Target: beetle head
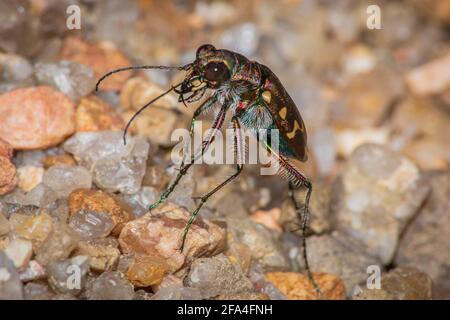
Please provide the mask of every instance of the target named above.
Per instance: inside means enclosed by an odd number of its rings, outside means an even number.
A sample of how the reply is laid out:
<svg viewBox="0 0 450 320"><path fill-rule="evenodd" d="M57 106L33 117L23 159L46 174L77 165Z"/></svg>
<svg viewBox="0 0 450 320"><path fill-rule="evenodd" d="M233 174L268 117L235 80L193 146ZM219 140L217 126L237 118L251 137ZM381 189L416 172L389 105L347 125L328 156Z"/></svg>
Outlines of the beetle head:
<svg viewBox="0 0 450 320"><path fill-rule="evenodd" d="M181 92L186 93L200 90L206 87L212 89L216 89L231 78L233 60L224 50L218 50L213 46L209 44L205 44L198 48L196 54L196 59L192 64L181 87Z"/></svg>

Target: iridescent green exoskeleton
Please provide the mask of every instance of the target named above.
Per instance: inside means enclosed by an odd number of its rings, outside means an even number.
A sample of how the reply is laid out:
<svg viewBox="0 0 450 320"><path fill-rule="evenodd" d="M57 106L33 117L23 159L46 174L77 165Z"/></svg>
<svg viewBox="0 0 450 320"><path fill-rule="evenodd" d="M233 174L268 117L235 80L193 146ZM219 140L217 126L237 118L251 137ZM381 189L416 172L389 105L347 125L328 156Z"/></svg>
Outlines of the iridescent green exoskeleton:
<svg viewBox="0 0 450 320"><path fill-rule="evenodd" d="M305 235L308 225L309 214L308 210L312 187L310 182L290 160L295 159L305 162L308 158L307 135L305 126L297 107L275 74L267 67L257 62L249 60L242 55L228 50L218 49L211 45L207 44L198 48L195 61L181 67L149 66L122 68L111 72L101 78L99 82L108 76L116 72L134 69L173 69L186 71L186 76L182 82L174 86L142 107L132 118L126 128L137 115L155 101L172 90L179 94L179 101L185 104L202 99L207 89L212 91L212 95L196 109L193 116L191 126L191 138L193 133L194 123L199 116L211 109L217 109L211 133L203 142L200 151L192 154L190 163L182 163L177 175L170 185L157 202L149 207L153 209L166 200L194 162L196 155L202 155L214 139L215 134L222 128L227 114L232 113L231 123L234 130L234 142L235 154L242 154L242 144L240 132L241 127L252 129L278 129L280 138L278 152L274 151L267 139L259 139L260 143L264 146L279 163L280 173L288 179L289 193L301 222L303 252L306 268L309 276L317 291L318 288L312 276L307 260ZM199 211L207 200L215 193L235 178L242 172L243 166L242 162L238 162L234 173L216 187L201 197L197 207L192 214L190 219L186 226L181 242L181 250L183 250L185 239L191 225ZM306 198L302 208L297 202L294 196L293 190L302 186L307 188Z"/></svg>

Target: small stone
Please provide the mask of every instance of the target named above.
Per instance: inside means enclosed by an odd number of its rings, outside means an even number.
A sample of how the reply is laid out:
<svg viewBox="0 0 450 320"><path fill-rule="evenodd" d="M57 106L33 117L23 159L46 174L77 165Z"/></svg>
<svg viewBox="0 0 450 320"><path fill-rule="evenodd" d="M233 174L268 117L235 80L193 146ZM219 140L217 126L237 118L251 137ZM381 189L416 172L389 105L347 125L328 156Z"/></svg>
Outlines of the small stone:
<svg viewBox="0 0 450 320"><path fill-rule="evenodd" d="M376 62L376 56L372 50L366 46L362 45L363 44L360 44L350 47L344 56L343 63L343 68L347 74L351 75L360 73L368 72L375 68Z"/></svg>
<svg viewBox="0 0 450 320"><path fill-rule="evenodd" d="M329 127L323 127L315 130L311 137L311 148L313 159L316 162L319 175L326 176L333 172L335 165L337 150L335 132Z"/></svg>
<svg viewBox="0 0 450 320"><path fill-rule="evenodd" d="M60 222L67 223L68 221L69 215L69 211L67 201L66 199L61 199L57 201L56 201L53 208L54 208L50 213L50 214L55 220Z"/></svg>
<svg viewBox="0 0 450 320"><path fill-rule="evenodd" d="M56 145L74 132L75 128L75 106L71 100L63 94L51 88L41 86L37 87L16 89L0 95L0 114L2 114L2 125L0 128L0 137L10 143L14 149L38 149L45 148Z"/></svg>
<svg viewBox="0 0 450 320"><path fill-rule="evenodd" d="M249 272L249 276L254 288L260 293L268 296L270 300L288 300L285 294L280 291L274 284L266 279L263 270L262 266L258 263L253 263Z"/></svg>
<svg viewBox="0 0 450 320"><path fill-rule="evenodd" d="M118 110L120 106L119 105L119 93L115 91L99 91L95 93L95 96L99 98L105 103L109 106L113 108L114 110ZM123 121L122 117L121 118Z"/></svg>
<svg viewBox="0 0 450 320"><path fill-rule="evenodd" d="M408 3L414 5L420 13L428 17L431 21L440 23L444 25L450 25L450 5L448 1L444 0L409 0Z"/></svg>
<svg viewBox="0 0 450 320"><path fill-rule="evenodd" d="M186 118L179 115L174 111L167 109L154 107L149 112L140 114L140 117L135 118L134 122L131 124L130 128L142 136L145 137L153 143L165 147L169 147L175 145L179 140L172 140L172 136L175 129L180 128L187 127L187 123ZM124 120L129 121L135 112L133 111L124 112Z"/></svg>
<svg viewBox="0 0 450 320"><path fill-rule="evenodd" d="M384 127L378 127L376 128L371 127L367 128L353 129L347 128L342 130L338 130L336 133L337 154L346 158L358 147L364 144L370 143L384 145L388 144L389 140L389 130Z"/></svg>
<svg viewBox="0 0 450 320"><path fill-rule="evenodd" d="M407 73L405 77L405 81L412 93L419 96L423 96L437 94L446 91L450 85L450 76L448 71L450 68L450 53L443 56L416 68Z"/></svg>
<svg viewBox="0 0 450 320"><path fill-rule="evenodd" d="M41 201L38 199L41 195L37 195L32 192L40 186L38 186L26 194L19 188L15 189L1 198L3 202L3 213L7 216L11 217L12 214L17 213L28 215L35 215L39 213L39 202L35 203L37 201ZM41 191L36 190L37 194ZM51 201L54 199L47 199Z"/></svg>
<svg viewBox="0 0 450 320"><path fill-rule="evenodd" d="M169 267L167 263L162 259L157 257L152 256L136 255L130 265L126 273L125 274L128 279L133 283L135 287L145 287L157 285L161 282L166 273L169 271Z"/></svg>
<svg viewBox="0 0 450 320"><path fill-rule="evenodd" d="M79 239L77 235L68 225L64 223L58 222L59 223L54 223L52 232L48 236L45 240L42 245L37 248L36 253L36 260L42 265L46 265L51 262L61 260L67 258L72 252L76 247L77 243Z"/></svg>
<svg viewBox="0 0 450 320"><path fill-rule="evenodd" d="M31 77L33 72L33 67L29 61L22 56L10 53L0 53L0 62L1 76L2 80L9 82L20 82L25 81Z"/></svg>
<svg viewBox="0 0 450 320"><path fill-rule="evenodd" d="M378 268L382 271L383 267L380 261L368 255L365 250L356 240L338 232L332 233L319 236L311 236L307 238L307 250L309 265L311 270L317 273L324 273L333 274L340 278L343 282L347 291L347 296L351 295L356 285L366 282L368 276L367 269L370 265ZM303 266L304 271L304 261L302 251L297 257L299 265Z"/></svg>
<svg viewBox="0 0 450 320"><path fill-rule="evenodd" d="M71 155L67 154L61 154L59 155L54 155L46 156L43 160L43 165L45 169L47 169L57 164L69 166L73 166L77 165L75 160Z"/></svg>
<svg viewBox="0 0 450 320"><path fill-rule="evenodd" d="M2 205L2 210L3 214L7 217L9 217L14 213L18 212L24 204L25 195L23 191L20 190L22 189L17 188L7 194L0 197Z"/></svg>
<svg viewBox="0 0 450 320"><path fill-rule="evenodd" d="M0 300L23 300L23 286L20 280L19 275L13 263L3 251L0 251Z"/></svg>
<svg viewBox="0 0 450 320"><path fill-rule="evenodd" d="M227 249L224 253L232 264L238 264L242 271L247 275L251 267L252 259L252 252L249 247L245 244L241 243L231 232L227 232Z"/></svg>
<svg viewBox="0 0 450 320"><path fill-rule="evenodd" d="M103 273L97 278L88 284L86 288L86 296L88 300L132 300L134 296L134 290L133 286L126 278L121 272L113 271L108 271Z"/></svg>
<svg viewBox="0 0 450 320"><path fill-rule="evenodd" d="M377 125L385 115L392 102L402 94L403 90L403 84L398 79L397 73L391 68L383 67L375 68L371 71L354 75L348 82L344 90L344 100L345 108L344 112L337 114L338 118L334 119L333 123L337 126L342 125L346 127L361 128L373 127Z"/></svg>
<svg viewBox="0 0 450 320"><path fill-rule="evenodd" d="M142 217L127 223L120 234L119 241L121 248L124 253L134 253L154 256L163 258L168 264L172 273L183 267L187 261L188 262L199 256L212 256L224 250L226 239L225 229L214 223L198 216L191 226L187 236L183 252L179 252L183 233L186 224L190 217L190 212L171 203L165 203Z"/></svg>
<svg viewBox="0 0 450 320"><path fill-rule="evenodd" d="M36 63L34 70L36 79L39 85L47 85L56 89L70 97L73 101L77 101L94 90L96 82L97 81L92 70L88 66L70 61L63 61L65 60L54 63Z"/></svg>
<svg viewBox="0 0 450 320"><path fill-rule="evenodd" d="M196 184L194 177L194 170L189 170L183 177L174 190L169 196L167 200L168 201L178 206L183 207L192 212L198 206L194 201L194 192ZM171 176L174 180L178 172L175 166L171 166Z"/></svg>
<svg viewBox="0 0 450 320"><path fill-rule="evenodd" d="M107 191L114 192L119 191L126 194L133 194L139 191L145 171L149 147L149 145L144 139L139 137L127 139L127 144L124 146L122 132L102 131L104 132L81 132L76 134L66 141L63 147L68 152L73 154L79 163L90 169L93 174L93 180L97 186Z"/></svg>
<svg viewBox="0 0 450 320"><path fill-rule="evenodd" d="M204 299L214 297L220 294L234 294L253 291L253 287L251 282L244 274L238 265L233 265L225 255L220 254L210 258L200 258L193 261L189 272L185 280L187 286L199 289L201 294Z"/></svg>
<svg viewBox="0 0 450 320"><path fill-rule="evenodd" d="M250 219L255 222L263 225L270 229L280 232L282 231L282 229L279 223L281 212L280 208L274 208L270 210L258 210L251 215Z"/></svg>
<svg viewBox="0 0 450 320"><path fill-rule="evenodd" d="M37 261L33 260L31 260L28 264L27 268L24 271L20 272L20 280L23 282L27 282L35 280L40 280L46 278L47 274L45 268L40 265Z"/></svg>
<svg viewBox="0 0 450 320"><path fill-rule="evenodd" d="M164 167L160 165L154 165L147 167L142 183L144 186L148 186L153 187L157 190L161 191L165 189L170 181L170 177L167 173Z"/></svg>
<svg viewBox="0 0 450 320"><path fill-rule="evenodd" d="M345 300L346 296L346 292L344 284L339 278L332 274L320 273L313 273L313 276L321 292L320 295L316 292L313 285L307 275L291 272L270 272L266 274L266 279L270 281L291 300L316 300L320 299L331 300Z"/></svg>
<svg viewBox="0 0 450 320"><path fill-rule="evenodd" d="M45 170L41 167L27 166L22 166L17 169L18 179L19 179L18 184L21 189L26 192L30 191L42 182L44 171Z"/></svg>
<svg viewBox="0 0 450 320"><path fill-rule="evenodd" d="M43 39L41 38L42 34L40 29L36 28L36 21L31 13L31 6L27 3L20 1L5 1L1 3L0 12L0 20L2 23L0 26L0 46L3 52L15 52L19 54L27 56L34 55L41 48Z"/></svg>
<svg viewBox="0 0 450 320"><path fill-rule="evenodd" d="M166 274L168 275L164 276L160 283L152 286L153 293L154 292L158 292L160 289L173 286L180 287L184 286L183 285L183 279L179 278L172 274Z"/></svg>
<svg viewBox="0 0 450 320"><path fill-rule="evenodd" d="M164 92L164 89L140 77L133 77L127 81L121 91L120 98L120 105L123 111L137 111L144 105ZM153 106L161 109L175 109L179 104L177 98L171 95L166 95L155 101Z"/></svg>
<svg viewBox="0 0 450 320"><path fill-rule="evenodd" d="M139 20L141 10L145 10L142 4L134 3L125 3L121 1L108 1L106 2L102 2L96 3L92 9L93 18L99 22L96 25L92 30L92 38L97 39L108 39L116 43L124 45L126 44L126 39L142 43L142 38L138 37L132 37L133 40L128 36L134 31L136 31L134 23ZM102 21L99 17L105 17Z"/></svg>
<svg viewBox="0 0 450 320"><path fill-rule="evenodd" d="M46 267L48 278L48 283L55 292L62 293L69 293L73 295L78 295L84 287L86 283L86 277L89 270L89 258L85 256L77 256L67 260L50 262Z"/></svg>
<svg viewBox="0 0 450 320"><path fill-rule="evenodd" d="M60 58L64 60L68 60L89 66L94 72L96 80L111 70L117 69L118 68L130 66L131 62L110 42L92 43L88 42L76 37L67 37L64 41L60 53ZM100 88L103 90L120 90L125 82L129 78L130 73L123 72L112 76L103 82Z"/></svg>
<svg viewBox="0 0 450 320"><path fill-rule="evenodd" d="M313 189L311 196L309 208L310 218L309 229L315 233L320 234L329 231L331 228L330 205L331 197L331 190L330 186L320 181L312 181ZM295 233L301 235L301 221L295 209L291 198L287 196L282 203L281 212L280 223L286 231ZM294 191L294 195L299 204L302 206L306 197L306 191L303 187Z"/></svg>
<svg viewBox="0 0 450 320"><path fill-rule="evenodd" d="M416 268L408 267L398 267L381 276L380 288L371 289L365 288L358 293L354 294L352 298L355 300L432 300L432 281L428 275Z"/></svg>
<svg viewBox="0 0 450 320"><path fill-rule="evenodd" d="M113 266L115 266L119 259L120 255L120 251L115 246L108 242L101 239L95 239L97 240L83 241L79 242L76 251L75 249L75 254L80 255L84 255L89 257L90 268L95 271L100 272L111 270Z"/></svg>
<svg viewBox="0 0 450 320"><path fill-rule="evenodd" d="M22 151L17 151L14 158L14 163L18 166L27 166L42 167L42 161L44 157L45 159L46 153L42 150L20 150Z"/></svg>
<svg viewBox="0 0 450 320"><path fill-rule="evenodd" d="M81 99L76 111L76 132L91 131L122 131L125 126L124 120L117 114L115 110L101 99L93 95Z"/></svg>
<svg viewBox="0 0 450 320"><path fill-rule="evenodd" d="M408 266L418 268L425 272L433 281L433 292L434 298L441 299L447 299L450 295L450 283L449 279L450 261L450 244L448 240L448 234L450 234L450 208L448 198L450 191L450 174L448 173L437 173L428 175L426 178L431 184L431 191L430 196L425 203L422 209L407 228L403 235L394 262L399 266Z"/></svg>
<svg viewBox="0 0 450 320"><path fill-rule="evenodd" d="M5 251L5 252L13 263L17 269L22 269L27 266L30 259L32 255L32 242L26 239L16 238L11 241Z"/></svg>
<svg viewBox="0 0 450 320"><path fill-rule="evenodd" d="M410 141L404 147L402 151L404 155L411 159L423 170L437 170L441 171L448 170L450 162L450 152L445 147L447 142L446 137L442 136L438 138L430 136L423 136L418 139Z"/></svg>
<svg viewBox="0 0 450 320"><path fill-rule="evenodd" d="M205 23L210 26L218 26L233 22L238 14L238 9L230 3L226 2L213 2L209 3L205 2L200 2L195 4L195 15L201 18L202 22L204 20Z"/></svg>
<svg viewBox="0 0 450 320"><path fill-rule="evenodd" d="M254 55L259 43L261 36L260 32L258 27L252 23L246 23L237 25L228 30L224 32L221 38L221 42L223 46L228 48L232 48L236 51L241 53L246 56L250 56Z"/></svg>
<svg viewBox="0 0 450 320"><path fill-rule="evenodd" d="M169 286L160 289L149 299L154 300L203 300L199 290L195 288L184 287L176 286Z"/></svg>
<svg viewBox="0 0 450 320"><path fill-rule="evenodd" d="M152 107L151 112L142 113L134 122L131 127L134 131L146 137L152 142L158 145L167 146L173 146L177 141L171 141L171 135L176 128L183 127L187 127L189 121L181 113L186 112L174 96L166 95L156 101ZM128 80L121 92L120 102L125 120L129 120L136 111L151 100L163 93L166 90L141 78L133 78Z"/></svg>
<svg viewBox="0 0 450 320"><path fill-rule="evenodd" d="M131 253L125 253L119 257L119 259L116 270L119 271L125 274L129 268L134 259L135 254Z"/></svg>
<svg viewBox="0 0 450 320"><path fill-rule="evenodd" d="M132 219L132 216L126 208L113 196L103 191L99 190L78 189L71 193L68 200L69 208L69 212L71 216L80 214L80 210L87 212L92 212L100 214L107 214L113 222L113 228L112 232L114 235L118 235L126 223ZM103 232L105 233L107 230L106 226L104 226ZM73 218L78 220L81 218ZM106 219L102 218L100 219L104 220Z"/></svg>
<svg viewBox="0 0 450 320"><path fill-rule="evenodd" d="M362 243L370 254L380 258L383 263L387 264L391 262L396 251L400 235L407 222L411 219L429 192L429 188L424 182L418 168L409 160L401 155L381 146L368 144L357 148L352 154L340 177L336 182L333 197L332 206L337 228L347 233Z"/></svg>
<svg viewBox="0 0 450 320"><path fill-rule="evenodd" d="M0 237L8 234L11 229L11 226L8 220L1 212L1 209L0 211Z"/></svg>
<svg viewBox="0 0 450 320"><path fill-rule="evenodd" d="M10 159L13 157L13 149L11 145L7 142L4 140L0 138L0 156Z"/></svg>
<svg viewBox="0 0 450 320"><path fill-rule="evenodd" d="M116 225L108 214L106 213L91 211L80 210L78 213L71 215L69 220L69 224L76 233L83 239L105 238L110 234L112 230Z"/></svg>
<svg viewBox="0 0 450 320"><path fill-rule="evenodd" d="M18 180L16 174L16 169L15 167L7 157L1 156L0 157L0 195L6 194L7 193L13 190L17 184Z"/></svg>
<svg viewBox="0 0 450 320"><path fill-rule="evenodd" d="M53 294L50 288L46 283L36 282L28 282L24 287L24 299L27 300L50 300L53 295Z"/></svg>
<svg viewBox="0 0 450 320"><path fill-rule="evenodd" d="M151 293L144 291L146 290L141 289L136 291L135 292L135 296L134 294L133 300L150 300L150 299L152 295Z"/></svg>
<svg viewBox="0 0 450 320"><path fill-rule="evenodd" d="M30 191L24 195L24 198L22 204L29 206L35 206L44 209L49 209L53 207L58 199L58 194L53 190L44 184L42 182L36 186Z"/></svg>
<svg viewBox="0 0 450 320"><path fill-rule="evenodd" d="M424 170L448 170L450 161L450 153L447 148L448 140L447 135L443 134L447 129L450 118L449 113L443 108L431 99L421 99L407 98L398 105L395 110L390 121L393 128L394 135L391 144L394 149L400 150L412 159Z"/></svg>
<svg viewBox="0 0 450 320"><path fill-rule="evenodd" d="M121 200L127 204L128 206L132 208L132 211L135 217L140 217L148 212L149 206L154 203L159 199L160 193L155 188L151 187L144 187L140 191L135 194L129 195L122 195Z"/></svg>
<svg viewBox="0 0 450 320"><path fill-rule="evenodd" d="M59 165L50 167L44 174L43 183L52 189L57 193L59 197L67 198L71 192L77 189L82 188L90 188L92 184L92 177L90 172L86 168L79 166L75 166Z"/></svg>
<svg viewBox="0 0 450 320"><path fill-rule="evenodd" d="M5 251L8 246L10 242L10 241L9 237L1 237L0 240L0 251Z"/></svg>
<svg viewBox="0 0 450 320"><path fill-rule="evenodd" d="M229 229L238 240L239 242L248 246L252 253L252 258L260 263L268 270L287 270L290 268L288 260L279 240L279 235L268 229L262 225L248 220L231 218L226 219Z"/></svg>
<svg viewBox="0 0 450 320"><path fill-rule="evenodd" d="M33 241L33 247L36 248L40 246L48 236L52 229L53 224L51 216L44 212L42 212L38 215L33 215L31 216L17 213L12 215L10 218L10 222L12 229L16 233L23 238L29 240Z"/></svg>

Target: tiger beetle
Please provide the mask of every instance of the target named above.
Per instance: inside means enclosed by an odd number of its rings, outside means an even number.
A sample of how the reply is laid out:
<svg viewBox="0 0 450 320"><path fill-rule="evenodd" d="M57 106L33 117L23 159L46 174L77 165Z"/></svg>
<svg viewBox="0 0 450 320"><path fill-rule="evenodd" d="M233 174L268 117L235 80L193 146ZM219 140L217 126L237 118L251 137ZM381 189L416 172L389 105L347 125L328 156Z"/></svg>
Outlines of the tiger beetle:
<svg viewBox="0 0 450 320"><path fill-rule="evenodd" d="M304 162L308 159L307 135L304 123L297 107L275 74L266 66L257 62L249 60L241 54L223 49L216 49L213 45L205 44L198 48L195 61L184 66L178 67L156 66L141 66L127 67L114 70L101 77L96 86L96 91L101 81L115 73L128 70L143 69L170 69L187 72L184 80L153 99L139 109L128 122L125 128L123 138L126 145L126 133L133 120L145 109L157 100L172 91L176 92L179 96L179 102L188 103L200 100L208 89L212 90L212 95L196 109L192 117L190 135L192 139L195 120L207 110L217 107L218 111L212 124L212 133L203 142L198 153L203 154L213 141L216 133L223 125L228 112L232 114L231 122L234 134L234 149L235 155L241 153L242 143L239 132L242 124L247 129L278 129L280 138L278 152L274 151L267 139L257 139L268 152L275 158L279 165L280 173L288 179L289 196L293 203L298 217L301 222L303 254L307 274L316 291L321 292L314 279L308 263L306 247L306 234L309 223L309 203L313 184L292 164L291 159L296 159ZM184 248L185 240L190 227L201 208L210 197L239 175L243 169L243 163L237 163L235 172L211 191L199 198L200 202L192 214L184 230L180 251ZM150 210L155 208L166 200L194 162L195 155L193 154L189 163L182 162L176 177L166 190L162 194L159 200L150 206ZM294 190L303 186L307 189L304 204L302 208L294 197Z"/></svg>

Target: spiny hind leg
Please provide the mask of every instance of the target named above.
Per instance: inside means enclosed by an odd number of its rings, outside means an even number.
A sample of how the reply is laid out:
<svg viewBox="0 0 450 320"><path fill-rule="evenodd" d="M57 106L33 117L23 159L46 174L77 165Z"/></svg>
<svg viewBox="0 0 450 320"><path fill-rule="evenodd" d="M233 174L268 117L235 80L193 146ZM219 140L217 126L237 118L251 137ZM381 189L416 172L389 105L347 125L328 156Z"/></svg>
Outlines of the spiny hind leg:
<svg viewBox="0 0 450 320"><path fill-rule="evenodd" d="M196 151L191 156L191 160L189 164L185 164L184 156L176 177L169 187L165 190L157 201L151 205L150 205L149 209L151 210L155 208L165 201L173 191L178 184L181 179L187 172L190 167L195 161L195 157ZM194 131L194 127L196 119L204 112L212 107L216 101L215 97L211 97L199 106L195 111L191 120L190 131L190 139L189 144L192 139ZM204 140L200 154L204 152L208 146Z"/></svg>
<svg viewBox="0 0 450 320"><path fill-rule="evenodd" d="M230 176L224 181L217 186L212 190L203 196L199 197L200 202L196 209L192 213L190 218L184 230L181 243L180 250L183 251L187 234L198 213L204 204L210 197L221 189L226 185L237 177L241 173L243 168L242 145L240 126L238 119L234 116L231 121L232 121L234 134L234 157L237 163L236 166L236 172Z"/></svg>
<svg viewBox="0 0 450 320"><path fill-rule="evenodd" d="M305 198L303 208L301 208L296 199L294 190L296 189L295 185L291 182L289 182L289 195L292 200L295 210L300 221L300 225L302 233L301 236L302 239L303 257L307 274L314 287L315 291L320 294L320 288L315 280L310 268L307 253L306 236L309 226L309 218L310 220L309 207L310 198L312 191L312 185L310 181L299 172L298 173L302 178L300 187L301 186L307 187L307 192Z"/></svg>

